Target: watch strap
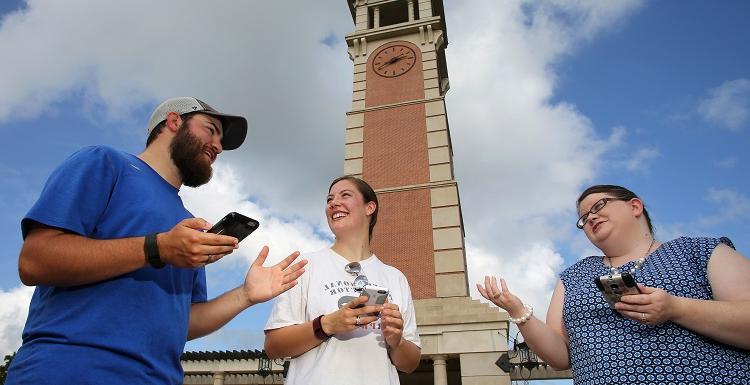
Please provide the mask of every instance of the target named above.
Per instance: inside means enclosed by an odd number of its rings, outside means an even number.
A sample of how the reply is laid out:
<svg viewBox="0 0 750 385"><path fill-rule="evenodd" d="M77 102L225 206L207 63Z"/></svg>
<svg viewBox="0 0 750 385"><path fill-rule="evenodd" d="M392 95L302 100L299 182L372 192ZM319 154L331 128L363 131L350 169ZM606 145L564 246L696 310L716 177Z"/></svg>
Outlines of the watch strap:
<svg viewBox="0 0 750 385"><path fill-rule="evenodd" d="M330 339L331 335L326 334L322 327L321 322L323 315L319 315L321 316L316 317L312 322L314 334L319 340L324 341Z"/></svg>
<svg viewBox="0 0 750 385"><path fill-rule="evenodd" d="M163 268L165 264L161 259L159 253L157 242L157 233L145 235L144 246L144 251L148 264L153 267L157 269Z"/></svg>

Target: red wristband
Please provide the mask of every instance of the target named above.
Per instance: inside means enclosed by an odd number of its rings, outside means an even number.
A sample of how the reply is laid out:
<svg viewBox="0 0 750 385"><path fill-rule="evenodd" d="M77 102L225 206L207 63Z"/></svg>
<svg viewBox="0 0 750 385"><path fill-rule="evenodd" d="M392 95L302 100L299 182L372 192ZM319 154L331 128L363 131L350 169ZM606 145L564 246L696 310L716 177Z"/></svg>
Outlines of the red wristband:
<svg viewBox="0 0 750 385"><path fill-rule="evenodd" d="M320 315L312 321L313 328L314 334L319 340L324 341L328 340L331 336L331 335L326 334L322 327L321 323L321 319L324 315Z"/></svg>

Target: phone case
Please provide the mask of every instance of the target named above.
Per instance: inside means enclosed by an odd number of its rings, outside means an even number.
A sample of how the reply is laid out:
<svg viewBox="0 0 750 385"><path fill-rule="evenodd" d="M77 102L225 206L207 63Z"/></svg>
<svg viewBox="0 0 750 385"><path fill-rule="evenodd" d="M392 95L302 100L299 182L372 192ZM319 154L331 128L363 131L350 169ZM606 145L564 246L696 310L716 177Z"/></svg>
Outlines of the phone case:
<svg viewBox="0 0 750 385"><path fill-rule="evenodd" d="M368 297L367 302L363 305L380 305L384 304L390 291L386 288L373 285L366 285L360 294Z"/></svg>
<svg viewBox="0 0 750 385"><path fill-rule="evenodd" d="M594 280L597 287L604 297L610 307L614 308L615 303L619 302L622 295L638 294L640 293L635 280L630 273L625 272L620 274L607 275L595 278Z"/></svg>
<svg viewBox="0 0 750 385"><path fill-rule="evenodd" d="M256 220L235 212L230 212L210 229L208 232L219 234L232 236L241 241L254 231L259 227L259 222Z"/></svg>

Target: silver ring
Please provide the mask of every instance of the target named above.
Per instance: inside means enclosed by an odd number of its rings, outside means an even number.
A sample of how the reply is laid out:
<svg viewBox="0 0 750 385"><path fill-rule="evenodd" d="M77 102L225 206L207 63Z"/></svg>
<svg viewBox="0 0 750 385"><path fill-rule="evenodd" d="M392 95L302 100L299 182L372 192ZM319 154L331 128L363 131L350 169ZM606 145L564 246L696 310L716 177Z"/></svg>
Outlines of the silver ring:
<svg viewBox="0 0 750 385"><path fill-rule="evenodd" d="M208 255L207 258L204 263L207 264L212 262L214 257L214 255Z"/></svg>
<svg viewBox="0 0 750 385"><path fill-rule="evenodd" d="M644 313L640 313L640 317L641 321L645 323L646 321L646 314Z"/></svg>
<svg viewBox="0 0 750 385"><path fill-rule="evenodd" d="M358 316L360 315L356 316L355 321L355 325L358 326L360 325L360 316Z"/></svg>

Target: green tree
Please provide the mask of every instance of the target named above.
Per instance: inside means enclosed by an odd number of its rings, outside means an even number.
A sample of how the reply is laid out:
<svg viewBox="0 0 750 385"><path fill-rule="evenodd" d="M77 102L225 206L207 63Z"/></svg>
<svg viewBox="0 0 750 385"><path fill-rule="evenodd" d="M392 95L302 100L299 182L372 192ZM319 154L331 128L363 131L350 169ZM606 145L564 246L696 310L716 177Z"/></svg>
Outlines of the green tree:
<svg viewBox="0 0 750 385"><path fill-rule="evenodd" d="M7 355L4 357L4 361L0 367L0 385L4 385L7 373L7 372L11 362L15 356L15 352L11 355Z"/></svg>

